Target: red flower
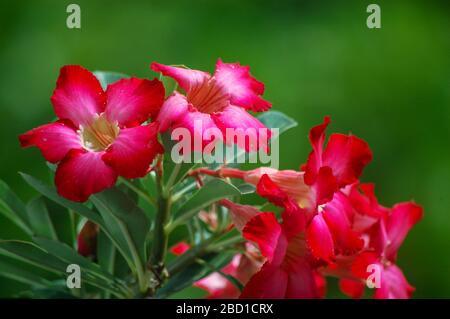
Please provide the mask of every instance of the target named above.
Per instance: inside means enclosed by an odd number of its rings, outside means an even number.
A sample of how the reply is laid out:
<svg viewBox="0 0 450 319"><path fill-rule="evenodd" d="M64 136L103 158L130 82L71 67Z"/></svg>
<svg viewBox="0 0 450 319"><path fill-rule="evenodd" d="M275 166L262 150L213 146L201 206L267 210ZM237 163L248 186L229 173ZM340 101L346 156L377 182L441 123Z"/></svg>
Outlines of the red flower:
<svg viewBox="0 0 450 319"><path fill-rule="evenodd" d="M105 92L96 77L89 71L79 66L65 66L61 70L54 93L51 99L58 121L35 128L19 137L22 147L36 146L40 149L46 160L52 163L59 163L55 176L55 181L59 195L75 201L85 202L91 194L99 192L114 185L118 175L128 178L142 177L147 173L149 166L156 154L162 152L162 147L157 140L158 127L156 123L138 126L152 116L156 116L164 98L164 88L160 81L133 78L123 79L109 85Z"/></svg>
<svg viewBox="0 0 450 319"><path fill-rule="evenodd" d="M203 143L200 150L194 145L195 151L201 151L205 145L212 141L212 136L206 137L205 130L209 129L216 130L224 136L230 135L226 133L227 128L240 129L249 134L248 138L242 139L235 137L226 141L229 145L233 143L248 151L257 150L260 145L259 140L259 129L265 129L264 125L257 119L250 115L247 111L261 112L269 109L272 105L260 97L264 92L264 84L251 76L249 72L249 67L242 66L238 63L224 63L219 59L213 76L205 72L155 63L151 63L152 70L174 78L186 93L186 96L175 91L165 102L158 117L162 132L180 127L188 129L192 137L199 136ZM201 124L201 127L195 126L196 122ZM270 132L267 132L267 140L269 136Z"/></svg>

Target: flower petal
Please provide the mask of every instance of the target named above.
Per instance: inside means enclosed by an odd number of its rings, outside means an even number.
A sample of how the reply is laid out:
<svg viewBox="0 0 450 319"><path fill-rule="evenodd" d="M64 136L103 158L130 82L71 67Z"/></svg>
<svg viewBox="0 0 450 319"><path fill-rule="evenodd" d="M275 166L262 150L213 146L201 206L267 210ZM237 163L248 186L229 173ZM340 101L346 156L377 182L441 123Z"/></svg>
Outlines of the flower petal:
<svg viewBox="0 0 450 319"><path fill-rule="evenodd" d="M357 233L352 230L351 219L352 219L353 209L347 197L343 193L339 192L334 195L333 200L325 205L322 214L331 232L338 251L345 255L351 255L362 249L364 242Z"/></svg>
<svg viewBox="0 0 450 319"><path fill-rule="evenodd" d="M181 118L184 114L188 112L188 103L185 96L178 93L179 92L174 92L164 103L158 115L157 120L160 124L160 131L164 132Z"/></svg>
<svg viewBox="0 0 450 319"><path fill-rule="evenodd" d="M282 230L282 229L275 216L273 213L260 213L252 218L246 225L243 230L243 237L257 244L260 250L262 255L270 261L272 261L275 256L275 252L276 252Z"/></svg>
<svg viewBox="0 0 450 319"><path fill-rule="evenodd" d="M322 165L322 158L323 146L325 138L325 133L326 129L330 122L330 117L326 116L323 123L313 127L310 131L309 136L310 142L312 146L313 150L309 155L307 162L302 168L305 172L305 184L311 185L315 182L317 173Z"/></svg>
<svg viewBox="0 0 450 319"><path fill-rule="evenodd" d="M55 175L55 181L58 193L62 196L73 201L82 202L86 201L90 195L101 191L114 185L117 178L116 172L101 159L104 152L89 152L82 150L71 150L60 163L57 168Z"/></svg>
<svg viewBox="0 0 450 319"><path fill-rule="evenodd" d="M391 260L395 260L397 252L411 228L423 217L423 209L418 205L414 203L410 202L401 203L394 206L386 224L386 231L388 239L388 244L385 251L386 257Z"/></svg>
<svg viewBox="0 0 450 319"><path fill-rule="evenodd" d="M320 296L320 292L316 284L316 279L314 274L311 268L305 260L296 263L294 268L289 271L288 275L289 277L285 298L289 299L293 299L308 298L306 299L319 298Z"/></svg>
<svg viewBox="0 0 450 319"><path fill-rule="evenodd" d="M220 201L221 205L229 209L233 223L238 230L242 232L243 229L248 222L255 216L262 212L252 206L248 205L242 205L234 203L226 199Z"/></svg>
<svg viewBox="0 0 450 319"><path fill-rule="evenodd" d="M310 248L312 253L316 258L321 259L329 263L333 263L335 259L333 238L329 229L324 219L321 214L317 214L312 220L310 224L307 229L306 240L307 238L307 243Z"/></svg>
<svg viewBox="0 0 450 319"><path fill-rule="evenodd" d="M339 287L342 292L346 295L354 299L359 299L363 296L365 286L363 282L351 279L343 278L339 280Z"/></svg>
<svg viewBox="0 0 450 319"><path fill-rule="evenodd" d="M262 148L264 152L268 153L268 142L271 136L271 130L269 129L262 123L242 108L233 105L229 105L221 112L213 114L212 117L214 121L220 129L226 139L226 144L237 144L240 148L244 149L248 152L253 152Z"/></svg>
<svg viewBox="0 0 450 319"><path fill-rule="evenodd" d="M151 65L151 69L156 72L160 72L165 76L171 77L177 81L180 86L187 92L193 87L197 85L210 78L210 74L202 71L188 69L188 68L175 67L157 63L153 62Z"/></svg>
<svg viewBox="0 0 450 319"><path fill-rule="evenodd" d="M163 146L157 141L158 127L157 123L152 123L148 125L129 128L121 129L118 136L113 143L107 150L103 156L102 159L120 175L127 178L136 178L145 176L149 170L149 166L157 154L163 152Z"/></svg>
<svg viewBox="0 0 450 319"><path fill-rule="evenodd" d="M77 65L69 65L61 68L56 87L51 98L56 115L61 119L69 119L77 126L87 124L91 122L95 114L100 114L105 110L106 96L97 78L89 71Z"/></svg>
<svg viewBox="0 0 450 319"><path fill-rule="evenodd" d="M107 98L107 103L105 112L108 119L113 122L117 121L120 127L130 127L138 125L149 119L152 116L156 116L163 103L165 94L164 87L160 81L156 79L152 80L133 78L122 79L112 84L108 85L106 92Z"/></svg>
<svg viewBox="0 0 450 319"><path fill-rule="evenodd" d="M269 263L265 263L259 272L254 275L246 285L240 297L242 299L280 299L285 298L289 278L288 273L279 267L274 266Z"/></svg>
<svg viewBox="0 0 450 319"><path fill-rule="evenodd" d="M372 160L372 153L368 145L365 141L354 136L349 136L341 134L332 134L329 140L326 148L323 154L323 166L328 166L332 168L333 174L336 178L339 186L342 187L357 181L362 172L363 168Z"/></svg>
<svg viewBox="0 0 450 319"><path fill-rule="evenodd" d="M19 136L19 139L22 147L36 146L41 150L42 154L46 160L52 163L56 163L62 160L71 149L82 149L80 138L69 121L63 121L61 120L57 122L43 125L33 129Z"/></svg>
<svg viewBox="0 0 450 319"><path fill-rule="evenodd" d="M256 112L266 111L271 108L271 103L268 102L260 97L264 92L264 84L251 76L249 66L242 66L238 63L223 63L221 59L219 59L216 64L216 69L214 77L217 81L229 94L231 103Z"/></svg>
<svg viewBox="0 0 450 319"><path fill-rule="evenodd" d="M374 298L377 299L409 299L415 290L408 282L400 268L395 265L390 265L383 270L381 274L381 287L375 291Z"/></svg>

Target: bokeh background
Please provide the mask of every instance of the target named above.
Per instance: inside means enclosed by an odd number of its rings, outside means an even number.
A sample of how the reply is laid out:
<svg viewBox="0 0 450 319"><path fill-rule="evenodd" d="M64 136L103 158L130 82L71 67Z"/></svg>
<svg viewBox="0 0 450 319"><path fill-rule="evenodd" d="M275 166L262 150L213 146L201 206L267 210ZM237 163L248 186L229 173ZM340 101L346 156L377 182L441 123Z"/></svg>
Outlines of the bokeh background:
<svg viewBox="0 0 450 319"><path fill-rule="evenodd" d="M299 126L283 135L281 143L281 168L296 168L305 160L310 148L307 138L309 128L322 121L323 115L331 115L333 121L329 131L350 132L369 141L375 158L365 171L363 181L375 181L380 201L389 206L396 202L413 199L425 207L425 218L411 232L399 254L399 263L409 280L417 289L414 296L419 298L450 297L450 72L449 2L445 1L245 1L241 0L213 1L95 1L89 0L59 1L53 0L23 1L0 1L0 146L1 155L0 176L25 199L35 195L16 173L20 170L42 178L48 178L47 167L37 150L21 150L16 135L54 118L50 101L60 67L66 64L80 64L92 70L112 70L142 77L155 77L148 67L152 60L168 64L185 64L193 68L212 71L218 56L227 62L239 61L252 67L252 73L266 84L266 98L273 102L273 106L298 120ZM382 28L370 30L366 25L366 6L372 2L381 5ZM73 2L81 5L81 30L66 28L66 6ZM0 215L0 239L16 238L18 229ZM7 296L23 287L12 281L0 278L0 296ZM329 295L337 296L332 284Z"/></svg>

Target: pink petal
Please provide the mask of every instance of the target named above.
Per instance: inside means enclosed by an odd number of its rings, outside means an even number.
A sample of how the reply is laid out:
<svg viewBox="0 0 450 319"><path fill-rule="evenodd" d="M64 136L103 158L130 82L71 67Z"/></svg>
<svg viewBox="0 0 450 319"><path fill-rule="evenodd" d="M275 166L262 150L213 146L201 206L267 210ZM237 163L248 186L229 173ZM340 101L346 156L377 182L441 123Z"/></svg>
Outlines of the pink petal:
<svg viewBox="0 0 450 319"><path fill-rule="evenodd" d="M382 272L381 277L381 286L378 290L377 288L374 297L376 299L409 299L412 295L415 290L415 288L410 285L403 274L400 268L395 265L391 265L386 267Z"/></svg>
<svg viewBox="0 0 450 319"><path fill-rule="evenodd" d="M414 203L410 202L404 202L406 203L401 203L394 206L386 224L386 231L389 242L387 247L385 251L387 258L391 260L395 260L397 252L411 228L423 217L423 209L418 205Z"/></svg>
<svg viewBox="0 0 450 319"><path fill-rule="evenodd" d="M158 115L157 120L160 124L160 131L164 132L181 118L184 114L188 112L188 103L185 96L178 93L179 92L174 92L173 95L168 98L164 103Z"/></svg>
<svg viewBox="0 0 450 319"><path fill-rule="evenodd" d="M175 67L161 64L154 62L151 64L151 68L153 71L162 73L163 75L171 77L177 81L181 88L188 92L191 88L197 85L210 78L210 76L208 73L196 70L186 69L188 68Z"/></svg>
<svg viewBox="0 0 450 319"><path fill-rule="evenodd" d="M242 66L238 63L223 63L220 58L217 62L214 77L217 81L229 94L231 103L256 112L266 111L271 108L271 104L260 97L264 92L264 84L251 76L249 66Z"/></svg>
<svg viewBox="0 0 450 319"><path fill-rule="evenodd" d="M234 203L226 199L220 201L220 204L228 208L230 212L233 223L238 230L242 232L243 229L248 222L255 216L261 213L260 211L252 206L248 205L242 205Z"/></svg>
<svg viewBox="0 0 450 319"><path fill-rule="evenodd" d="M192 151L198 152L202 152L205 146L216 139L213 137L221 138L220 130L219 130L209 114L199 112L194 109L190 109L189 111L180 116L176 122L173 126L173 129L179 128L183 128L187 129L190 133L191 139L191 147ZM212 133L216 132L216 135L207 136L206 133L207 130Z"/></svg>
<svg viewBox="0 0 450 319"><path fill-rule="evenodd" d="M243 230L243 237L257 244L260 250L262 255L270 261L274 259L276 251L278 251L277 247L279 244L279 239L282 231L281 227L273 213L260 213L251 219L246 225Z"/></svg>
<svg viewBox="0 0 450 319"><path fill-rule="evenodd" d="M149 166L157 154L163 152L163 146L157 141L158 127L157 123L152 123L148 125L129 128L121 129L118 136L113 143L107 150L103 156L102 159L120 175L127 178L136 178L145 176L149 170Z"/></svg>
<svg viewBox="0 0 450 319"><path fill-rule="evenodd" d="M51 98L56 115L61 119L70 119L77 127L80 125L85 125L91 122L95 114L100 114L105 110L106 96L97 78L89 71L77 65L70 65L61 68L56 87Z"/></svg>
<svg viewBox="0 0 450 319"><path fill-rule="evenodd" d="M241 148L249 152L257 151L261 147L267 154L268 150L268 142L271 136L271 131L262 123L242 108L232 105L228 105L223 111L212 115L214 121L227 139L227 144L236 144ZM236 135L234 136L227 134L227 129L227 128L236 130Z"/></svg>
<svg viewBox="0 0 450 319"><path fill-rule="evenodd" d="M310 224L307 229L307 233L306 237L308 245L310 248L312 253L316 258L321 259L329 263L333 263L335 259L333 238L327 225L321 214L317 214L312 220Z"/></svg>
<svg viewBox="0 0 450 319"><path fill-rule="evenodd" d="M163 103L165 94L164 87L160 81L156 79L152 80L133 78L122 79L112 84L108 85L106 92L107 98L107 104L105 112L108 119L112 122L117 121L120 127L130 127L138 125L146 121L152 116L158 114L159 110Z"/></svg>
<svg viewBox="0 0 450 319"><path fill-rule="evenodd" d="M285 298L289 278L288 273L279 267L274 266L269 263L265 263L259 272L254 275L246 285L240 297L242 299L280 299Z"/></svg>
<svg viewBox="0 0 450 319"><path fill-rule="evenodd" d="M22 147L36 146L41 150L42 154L46 160L52 163L56 163L62 160L71 149L82 149L80 138L72 126L69 122L61 120L57 122L43 125L33 129L19 136L19 139Z"/></svg>
<svg viewBox="0 0 450 319"><path fill-rule="evenodd" d="M323 165L331 167L333 171L333 174L336 178L339 186L342 187L357 181L362 172L363 168L372 160L372 153L367 143L361 139L354 136L349 136L341 134L332 134L329 140L326 148L323 154Z"/></svg>
<svg viewBox="0 0 450 319"><path fill-rule="evenodd" d="M117 178L116 172L102 160L103 152L90 152L79 150L71 150L58 166L55 176L55 183L59 194L68 199L79 202L83 202L87 200L90 195L101 191L114 185Z"/></svg>

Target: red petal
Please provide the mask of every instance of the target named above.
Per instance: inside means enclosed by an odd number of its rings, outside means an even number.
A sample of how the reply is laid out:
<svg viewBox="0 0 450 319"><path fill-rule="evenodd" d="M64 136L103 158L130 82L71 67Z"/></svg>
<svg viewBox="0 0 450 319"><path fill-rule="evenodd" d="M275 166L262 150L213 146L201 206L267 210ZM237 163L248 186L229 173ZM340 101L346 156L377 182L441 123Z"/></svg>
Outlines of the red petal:
<svg viewBox="0 0 450 319"><path fill-rule="evenodd" d="M230 96L231 103L256 112L260 112L265 111L271 108L271 104L260 97L264 92L264 84L251 76L249 66L242 66L238 63L223 63L220 58L217 62L214 77L221 86L227 91Z"/></svg>
<svg viewBox="0 0 450 319"><path fill-rule="evenodd" d="M175 255L178 256L183 254L188 250L190 249L190 245L184 241L182 241L175 245L170 248L170 252Z"/></svg>
<svg viewBox="0 0 450 319"><path fill-rule="evenodd" d="M157 154L163 152L163 146L157 141L158 128L157 123L150 123L152 124L130 128L121 129L118 136L111 146L107 150L103 156L103 160L115 170L120 175L127 178L136 178L145 176L149 170L149 166Z"/></svg>
<svg viewBox="0 0 450 319"><path fill-rule="evenodd" d="M314 183L311 187L313 191L313 195L314 201L315 206L323 204L328 202L332 199L334 194L338 189L337 181L330 167L325 166L320 168L317 175L316 174L316 179Z"/></svg>
<svg viewBox="0 0 450 319"><path fill-rule="evenodd" d="M348 136L341 134L332 134L329 140L326 148L323 154L323 166L328 166L332 168L333 174L335 176L340 187L356 182L361 174L363 169L372 159L372 153L367 143L361 139L354 136Z"/></svg>
<svg viewBox="0 0 450 319"><path fill-rule="evenodd" d="M323 260L330 263L333 263L335 259L333 238L327 225L321 214L317 214L312 220L310 224L307 229L307 243L310 248L312 253L315 257Z"/></svg>
<svg viewBox="0 0 450 319"><path fill-rule="evenodd" d="M239 231L243 232L242 231L246 224L255 216L261 213L260 211L252 206L248 205L242 205L234 203L225 199L220 201L221 205L228 208L230 212L233 223Z"/></svg>
<svg viewBox="0 0 450 319"><path fill-rule="evenodd" d="M19 139L22 147L36 146L41 150L42 154L47 161L54 163L61 161L71 149L82 149L80 138L69 122L61 120L57 122L43 125L33 129L19 136Z"/></svg>
<svg viewBox="0 0 450 319"><path fill-rule="evenodd" d="M288 273L278 267L273 266L269 263L265 263L259 272L254 275L246 285L240 297L242 299L280 299L285 298L288 281Z"/></svg>
<svg viewBox="0 0 450 319"><path fill-rule="evenodd" d="M60 119L70 119L77 127L81 124L87 124L91 122L95 114L99 114L103 112L105 108L106 96L97 78L89 71L77 65L71 65L61 68L56 87L51 98L55 112Z"/></svg>
<svg viewBox="0 0 450 319"><path fill-rule="evenodd" d="M108 85L106 92L107 98L107 104L105 112L108 119L113 122L117 121L120 127L130 127L138 125L149 119L152 116L156 116L163 103L165 94L164 87L160 81L156 79L152 80L133 78L122 79L112 84Z"/></svg>
<svg viewBox="0 0 450 319"><path fill-rule="evenodd" d="M330 117L326 116L323 123L314 127L310 131L309 138L313 149L308 158L306 165L304 166L305 176L305 184L311 185L315 182L316 176L319 170L322 165L322 155L323 147L325 136L325 131L330 122Z"/></svg>
<svg viewBox="0 0 450 319"><path fill-rule="evenodd" d="M410 202L401 203L394 206L386 224L386 231L388 238L389 242L387 247L385 251L386 257L391 260L395 260L397 252L411 228L423 217L423 209L418 205L414 203Z"/></svg>
<svg viewBox="0 0 450 319"><path fill-rule="evenodd" d="M78 150L71 150L58 166L55 176L55 181L58 193L62 196L73 201L83 202L87 200L90 195L101 191L114 185L117 178L116 172L101 159L104 152L89 152Z"/></svg>
<svg viewBox="0 0 450 319"><path fill-rule="evenodd" d="M321 292L316 284L316 279L315 275L310 267L306 261L301 261L296 263L295 268L289 272L289 278L285 298L293 299L306 298L318 298ZM321 288L324 289L323 285Z"/></svg>
<svg viewBox="0 0 450 319"><path fill-rule="evenodd" d="M260 250L262 255L270 261L275 257L275 252L277 248L282 229L275 216L273 213L260 213L251 219L246 225L243 230L243 237L257 244Z"/></svg>
<svg viewBox="0 0 450 319"><path fill-rule="evenodd" d="M271 179L267 174L263 174L260 179L257 185L257 189L256 190L257 194L265 198L271 202L278 206L284 206L284 204L288 198L287 194L280 189Z"/></svg>
<svg viewBox="0 0 450 319"><path fill-rule="evenodd" d="M151 65L151 69L156 72L161 72L163 75L171 77L177 81L181 88L188 92L192 87L210 78L210 76L208 73L196 70L192 70L187 68L175 67L161 64L154 62Z"/></svg>
<svg viewBox="0 0 450 319"><path fill-rule="evenodd" d="M351 255L362 249L364 243L360 235L352 230L351 220L353 211L352 212L352 207L347 197L343 193L339 192L334 195L333 201L327 203L323 210L323 216L333 236L334 241L336 245L336 249L344 255Z"/></svg>
<svg viewBox="0 0 450 319"><path fill-rule="evenodd" d="M340 279L339 283L339 287L342 292L346 295L354 299L359 299L363 296L365 286L363 282L350 279L342 278L344 279Z"/></svg>

